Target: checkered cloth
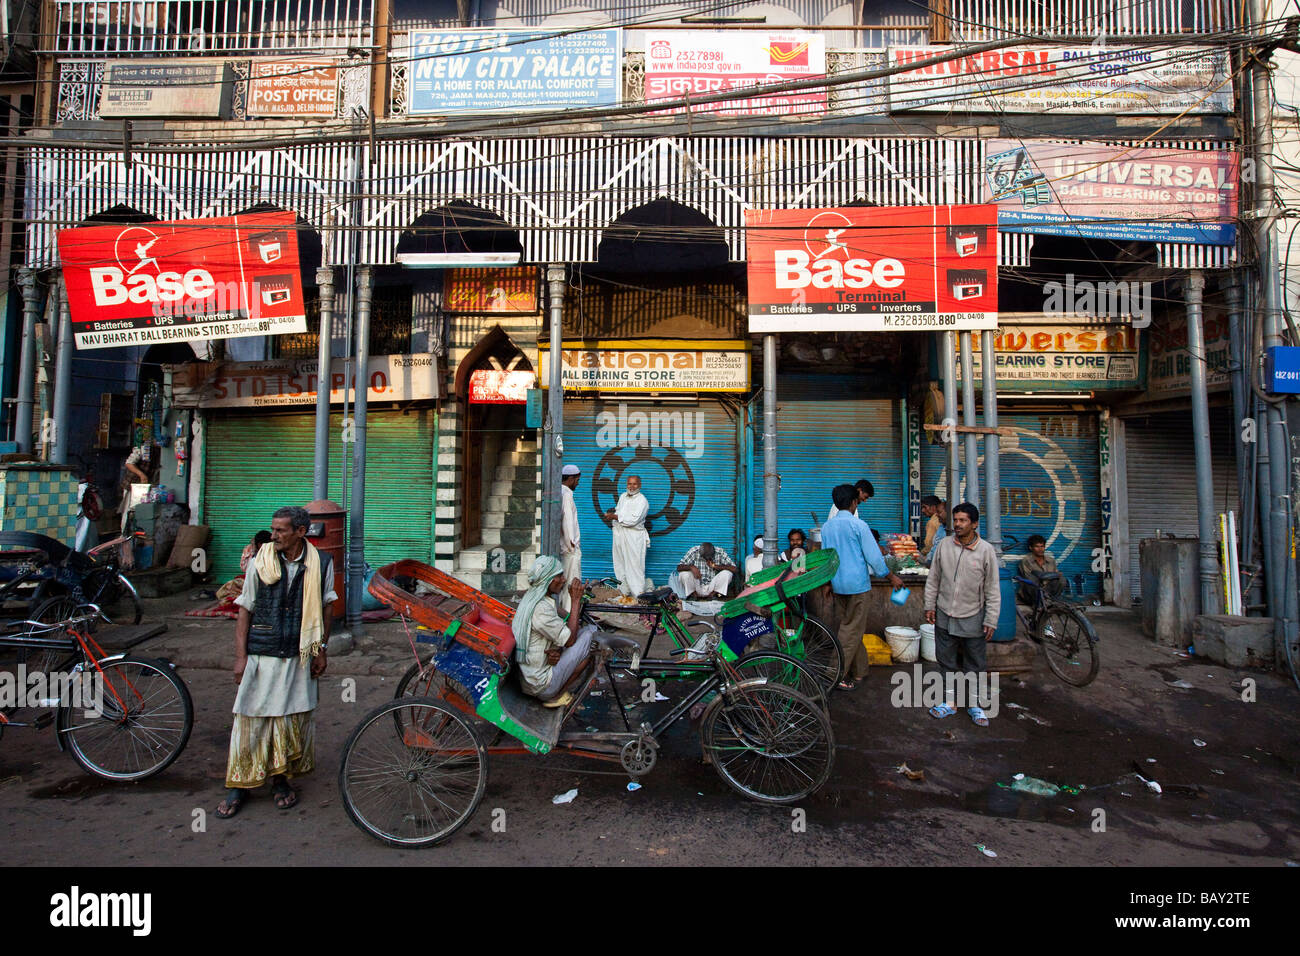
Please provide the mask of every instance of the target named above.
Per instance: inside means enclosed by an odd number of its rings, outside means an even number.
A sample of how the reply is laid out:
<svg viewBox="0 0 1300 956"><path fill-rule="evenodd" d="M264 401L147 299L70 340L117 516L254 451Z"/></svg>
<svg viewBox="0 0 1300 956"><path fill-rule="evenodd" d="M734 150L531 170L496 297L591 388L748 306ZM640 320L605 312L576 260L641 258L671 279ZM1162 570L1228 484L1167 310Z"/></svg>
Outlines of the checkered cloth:
<svg viewBox="0 0 1300 956"><path fill-rule="evenodd" d="M54 538L69 546L74 545L76 518L79 509L78 482L75 476L69 472L11 467L0 471L0 498L3 502L3 510L0 514L0 530L4 531L36 533Z"/></svg>

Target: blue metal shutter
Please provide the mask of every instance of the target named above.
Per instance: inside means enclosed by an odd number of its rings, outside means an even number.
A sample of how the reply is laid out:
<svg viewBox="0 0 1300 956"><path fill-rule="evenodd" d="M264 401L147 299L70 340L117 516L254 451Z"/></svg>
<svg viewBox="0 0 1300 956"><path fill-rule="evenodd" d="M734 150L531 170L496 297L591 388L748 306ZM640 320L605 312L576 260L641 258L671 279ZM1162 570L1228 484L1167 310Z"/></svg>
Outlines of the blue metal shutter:
<svg viewBox="0 0 1300 956"><path fill-rule="evenodd" d="M1101 526L1098 434L1099 416L1095 413L1045 413L999 415L999 425L1015 428L1015 435L999 440L1003 536L1014 535L1017 542L1007 542L1004 547L1007 566L1027 554L1026 540L1034 533L1047 538L1047 549L1056 559L1071 595L1100 595L1102 576L1092 571L1093 551L1101 546ZM944 445L929 443L927 432L922 447L922 493L946 497L947 465ZM978 446L981 470L983 463L983 437ZM959 486L959 496L964 496L965 480Z"/></svg>
<svg viewBox="0 0 1300 956"><path fill-rule="evenodd" d="M869 380L854 376L786 375L778 378L777 446L780 481L778 525L781 549L785 547L787 531L797 527L809 532L814 511L818 524L824 523L830 511L832 487L866 478L871 481L876 493L861 512L873 529L881 533L906 530L906 466L899 401L853 397L872 388ZM752 502L753 538L763 533L764 516L762 416L761 401L753 407L754 439Z"/></svg>
<svg viewBox="0 0 1300 956"><path fill-rule="evenodd" d="M206 521L211 527L210 563L220 581L237 575L240 552L259 529L269 528L272 511L284 505L305 505L313 498L314 414L271 414L261 409L251 412L219 412L206 415L204 501ZM393 410L373 411L367 417L366 559L374 568L404 558L431 560L433 498L432 449L436 409L412 408L405 413ZM341 414L333 413L330 428L330 500L343 504L340 479L344 469L350 483L352 444L342 444Z"/></svg>
<svg viewBox="0 0 1300 956"><path fill-rule="evenodd" d="M720 401L704 399L698 405L615 402L588 399L564 402L564 464L578 464L583 474L575 497L582 537L583 577L592 578L612 575L612 532L601 516L616 504L627 474L637 473L650 506L651 544L647 556L647 575L661 587L688 548L707 540L728 551L741 568L748 550L739 550L736 516L737 486L737 427L735 413ZM646 416L647 423L658 421L658 446L627 447L622 440L636 437L626 429L620 434L619 421L637 428L638 416Z"/></svg>

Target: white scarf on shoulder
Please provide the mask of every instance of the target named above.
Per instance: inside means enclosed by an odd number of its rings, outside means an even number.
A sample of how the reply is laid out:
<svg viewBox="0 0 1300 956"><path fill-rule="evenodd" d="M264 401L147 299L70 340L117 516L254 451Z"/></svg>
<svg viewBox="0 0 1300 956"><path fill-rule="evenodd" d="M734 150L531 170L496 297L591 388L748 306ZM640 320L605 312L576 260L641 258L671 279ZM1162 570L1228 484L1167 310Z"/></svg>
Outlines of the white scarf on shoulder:
<svg viewBox="0 0 1300 956"><path fill-rule="evenodd" d="M300 663L305 667L321 652L323 640L323 624L321 566L318 550L309 542L304 539L305 555L301 573L304 577L302 594L303 598L299 646ZM278 583L281 577L280 563L273 543L268 542L258 550L254 564L260 583L267 586L272 586Z"/></svg>

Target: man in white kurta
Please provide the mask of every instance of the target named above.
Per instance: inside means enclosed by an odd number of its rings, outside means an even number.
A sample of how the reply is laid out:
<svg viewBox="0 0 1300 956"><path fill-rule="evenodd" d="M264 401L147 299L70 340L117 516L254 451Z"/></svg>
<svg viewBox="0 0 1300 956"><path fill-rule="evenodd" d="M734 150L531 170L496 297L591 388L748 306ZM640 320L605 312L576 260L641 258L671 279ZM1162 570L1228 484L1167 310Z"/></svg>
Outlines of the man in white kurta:
<svg viewBox="0 0 1300 956"><path fill-rule="evenodd" d="M572 581L582 579L581 562L582 558L579 523L575 497L575 492L579 484L581 472L577 465L570 464L563 466L561 487L562 509L562 519L561 538L559 550L565 578L565 588L560 593L560 602L566 613L571 605L569 586Z"/></svg>
<svg viewBox="0 0 1300 956"><path fill-rule="evenodd" d="M648 514L648 501L640 491L641 483L639 477L633 475L627 479L625 493L620 496L616 507L606 513L606 517L612 519L612 545L614 574L619 583L620 592L626 595L638 596L645 591L645 557L649 544L649 536L645 528L645 520Z"/></svg>

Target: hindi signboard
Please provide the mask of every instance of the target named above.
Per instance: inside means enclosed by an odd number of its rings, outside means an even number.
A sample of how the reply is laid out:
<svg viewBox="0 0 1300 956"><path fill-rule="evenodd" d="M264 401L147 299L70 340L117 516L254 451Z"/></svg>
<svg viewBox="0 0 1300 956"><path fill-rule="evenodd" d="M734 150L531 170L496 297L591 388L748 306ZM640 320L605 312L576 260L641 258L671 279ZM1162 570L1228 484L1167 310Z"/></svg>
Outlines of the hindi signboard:
<svg viewBox="0 0 1300 956"><path fill-rule="evenodd" d="M315 405L319 386L319 363L314 359L282 359L262 362L195 363L177 368L173 373L174 398L177 407L241 408ZM405 402L439 398L437 356L430 354L372 356L368 361L365 385L370 402ZM336 357L330 364L330 404L342 405L345 395L354 396L358 384L354 364ZM344 368L351 370L350 382Z"/></svg>
<svg viewBox="0 0 1300 956"><path fill-rule="evenodd" d="M99 108L100 118L164 117L221 118L227 114L232 97L233 72L229 62L222 60L110 60L105 65Z"/></svg>
<svg viewBox="0 0 1300 956"><path fill-rule="evenodd" d="M830 209L746 211L750 332L888 331L993 329L997 326L997 207L990 205L900 207L850 207Z"/></svg>
<svg viewBox="0 0 1300 956"><path fill-rule="evenodd" d="M530 266L508 268L454 268L446 270L444 278L443 311L455 313L504 314L536 314L539 308L538 293L538 268Z"/></svg>
<svg viewBox="0 0 1300 956"><path fill-rule="evenodd" d="M338 81L336 60L304 60L256 58L252 60L250 88L247 111L250 116L275 117L333 117L337 114L338 94Z"/></svg>
<svg viewBox="0 0 1300 956"><path fill-rule="evenodd" d="M622 72L622 37L620 29L612 28L577 32L529 30L415 30L410 33L407 74L409 115L432 115L502 111L547 110L618 105L621 100Z"/></svg>
<svg viewBox="0 0 1300 956"><path fill-rule="evenodd" d="M984 181L986 198L998 204L998 226L1005 231L1135 241L1223 245L1235 244L1238 203L1238 154L1233 152L1131 147L1099 143L1076 144L1015 140L990 140L985 164Z"/></svg>
<svg viewBox="0 0 1300 956"><path fill-rule="evenodd" d="M1168 114L1232 112L1232 93L1227 50L1198 47L1144 48L1079 48L1024 46L980 53L892 75L889 79L890 108L896 110L1049 113L1062 114ZM889 51L890 66L905 65L950 51L952 47L892 47Z"/></svg>
<svg viewBox="0 0 1300 956"><path fill-rule="evenodd" d="M306 323L294 213L270 212L232 217L165 222L89 226L59 231L58 243L77 348L103 348L177 341L306 332Z"/></svg>
<svg viewBox="0 0 1300 956"><path fill-rule="evenodd" d="M688 96L744 90L763 85L826 75L824 39L820 35L800 32L768 33L744 31L720 32L691 31L651 31L646 34L645 101L682 99ZM828 101L825 87L724 101L691 108L696 110L734 116L761 115L765 116L824 112Z"/></svg>

